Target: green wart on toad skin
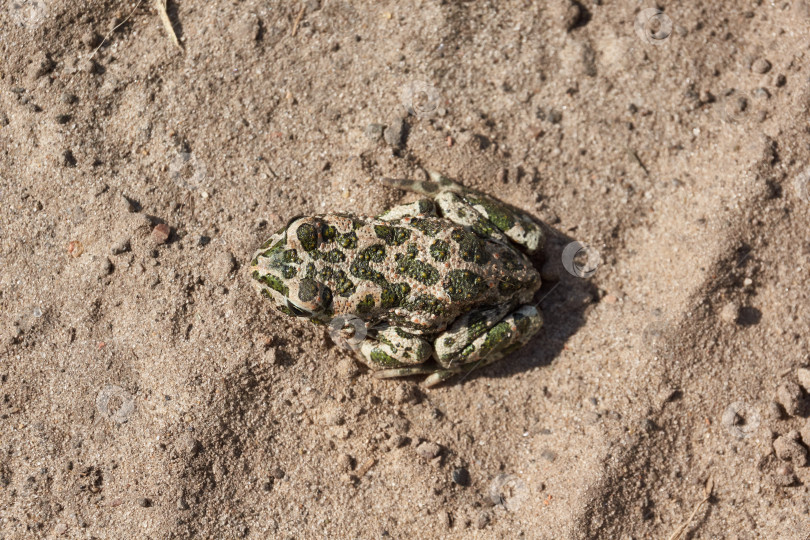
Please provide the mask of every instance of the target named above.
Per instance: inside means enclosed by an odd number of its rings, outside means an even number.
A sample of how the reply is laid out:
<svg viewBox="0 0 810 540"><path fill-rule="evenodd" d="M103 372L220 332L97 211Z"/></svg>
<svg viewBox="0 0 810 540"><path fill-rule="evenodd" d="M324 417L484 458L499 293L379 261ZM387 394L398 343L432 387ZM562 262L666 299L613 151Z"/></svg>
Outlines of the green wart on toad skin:
<svg viewBox="0 0 810 540"><path fill-rule="evenodd" d="M254 255L248 270L257 291L285 314L328 324L336 317L357 317L365 323L369 333L356 350L359 359L381 378L426 374L425 386L433 386L457 374L489 365L526 344L542 325L541 313L529 303L541 284L540 275L518 247L529 253L542 249L545 240L541 227L532 218L482 193L464 187L434 172L429 181L382 179L389 186L422 194L428 198L395 207L376 217L337 213L295 218L266 241Z"/></svg>

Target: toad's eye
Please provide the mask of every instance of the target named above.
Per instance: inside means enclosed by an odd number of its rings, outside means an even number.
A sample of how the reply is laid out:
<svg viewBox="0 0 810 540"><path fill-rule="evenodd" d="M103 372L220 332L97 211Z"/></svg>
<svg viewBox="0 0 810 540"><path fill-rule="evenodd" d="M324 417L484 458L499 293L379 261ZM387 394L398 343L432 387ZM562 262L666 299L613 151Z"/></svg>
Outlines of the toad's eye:
<svg viewBox="0 0 810 540"><path fill-rule="evenodd" d="M332 303L332 292L330 288L319 282L311 278L304 278L299 280L291 281L289 292L287 299L288 304L294 304L289 309L298 316L312 317L328 310ZM300 311L303 315L297 315Z"/></svg>

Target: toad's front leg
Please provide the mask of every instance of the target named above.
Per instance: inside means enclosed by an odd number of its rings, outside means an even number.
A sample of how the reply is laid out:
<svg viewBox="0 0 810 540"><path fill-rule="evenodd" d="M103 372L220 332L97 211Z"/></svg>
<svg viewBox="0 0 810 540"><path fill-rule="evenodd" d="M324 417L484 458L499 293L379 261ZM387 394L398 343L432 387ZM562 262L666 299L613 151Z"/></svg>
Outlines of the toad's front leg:
<svg viewBox="0 0 810 540"><path fill-rule="evenodd" d="M398 327L384 326L372 333L362 342L358 351L362 360L370 369L375 370L378 377L385 377L386 373L395 371L399 369L412 369L407 366L417 366L423 363L431 356L432 348L429 342L417 336L408 333ZM386 376L400 376L396 374L390 374Z"/></svg>

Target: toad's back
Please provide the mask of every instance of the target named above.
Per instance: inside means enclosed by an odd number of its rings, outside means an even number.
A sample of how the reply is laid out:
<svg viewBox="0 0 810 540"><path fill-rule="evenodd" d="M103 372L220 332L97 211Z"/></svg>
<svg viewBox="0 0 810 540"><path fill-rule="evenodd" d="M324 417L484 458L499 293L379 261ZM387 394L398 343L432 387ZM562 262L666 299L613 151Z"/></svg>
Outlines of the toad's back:
<svg viewBox="0 0 810 540"><path fill-rule="evenodd" d="M354 315L372 324L383 321L407 328L414 333L427 334L441 331L461 314L476 307L528 301L540 285L540 276L524 255L511 246L480 237L473 232L446 219L435 217L405 217L392 221L342 214L327 214L297 219L266 243L254 258L251 270L260 287L269 288L278 301L279 293L297 303L317 302L324 311L324 321L336 315Z"/></svg>

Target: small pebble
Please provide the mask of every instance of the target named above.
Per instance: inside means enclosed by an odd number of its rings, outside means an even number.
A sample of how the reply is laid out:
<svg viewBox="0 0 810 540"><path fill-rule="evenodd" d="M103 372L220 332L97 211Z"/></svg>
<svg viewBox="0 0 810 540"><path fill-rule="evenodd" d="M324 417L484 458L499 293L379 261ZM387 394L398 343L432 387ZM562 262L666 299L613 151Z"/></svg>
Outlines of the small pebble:
<svg viewBox="0 0 810 540"><path fill-rule="evenodd" d="M785 85L786 83L786 76L783 74L778 74L774 79L774 85L777 87L781 87Z"/></svg>
<svg viewBox="0 0 810 540"><path fill-rule="evenodd" d="M225 281L236 267L236 261L233 255L227 251L221 251L215 255L211 264L212 273L215 279L220 282Z"/></svg>
<svg viewBox="0 0 810 540"><path fill-rule="evenodd" d="M799 385L791 381L785 381L777 389L776 401L781 404L787 414L791 416L795 416L799 414L802 397L802 391Z"/></svg>
<svg viewBox="0 0 810 540"><path fill-rule="evenodd" d="M395 119L384 131L384 139L387 144L393 147L397 147L403 144L406 125L402 119Z"/></svg>
<svg viewBox="0 0 810 540"><path fill-rule="evenodd" d="M399 385L395 388L394 395L394 402L399 404L411 403L416 401L416 395L412 386L404 383Z"/></svg>
<svg viewBox="0 0 810 540"><path fill-rule="evenodd" d="M337 464L339 468L345 471L351 471L354 467L354 459L349 455L344 453L339 456L338 455Z"/></svg>
<svg viewBox="0 0 810 540"><path fill-rule="evenodd" d="M117 199L116 203L120 210L126 213L132 213L136 211L136 206L134 202L125 195L121 194Z"/></svg>
<svg viewBox="0 0 810 540"><path fill-rule="evenodd" d="M476 520L476 527L479 529L483 529L489 524L490 518L488 512L481 512L478 516Z"/></svg>
<svg viewBox="0 0 810 540"><path fill-rule="evenodd" d="M48 54L43 51L40 51L32 57L32 60L28 67L28 73L31 79L36 79L48 74L53 70L56 64L55 63Z"/></svg>
<svg viewBox="0 0 810 540"><path fill-rule="evenodd" d="M765 418L771 422L781 420L783 415L782 409L779 404L774 401L770 401L766 406L765 411Z"/></svg>
<svg viewBox="0 0 810 540"><path fill-rule="evenodd" d="M549 111L547 118L552 124L558 124L561 122L562 118L562 113L559 111L553 109Z"/></svg>
<svg viewBox="0 0 810 540"><path fill-rule="evenodd" d="M776 469L771 477L772 481L775 485L785 487L794 484L797 480L793 467L789 464L781 464Z"/></svg>
<svg viewBox="0 0 810 540"><path fill-rule="evenodd" d="M111 248L111 253L114 255L118 255L126 252L130 250L130 237L123 237L114 243Z"/></svg>
<svg viewBox="0 0 810 540"><path fill-rule="evenodd" d="M364 133L367 138L373 142L378 142L382 138L385 127L383 124L376 123L372 123L365 127Z"/></svg>
<svg viewBox="0 0 810 540"><path fill-rule="evenodd" d="M339 426L345 424L345 419L341 411L336 407L327 411L324 415L324 420L326 424L330 425Z"/></svg>
<svg viewBox="0 0 810 540"><path fill-rule="evenodd" d="M771 68L771 63L767 59L761 58L754 61L751 67L752 71L759 74L764 74L768 72Z"/></svg>
<svg viewBox="0 0 810 540"><path fill-rule="evenodd" d="M60 99L63 103L68 104L74 104L78 101L78 97L71 93L65 92L61 94Z"/></svg>
<svg viewBox="0 0 810 540"><path fill-rule="evenodd" d="M77 161L74 155L70 149L66 149L62 154L62 165L69 167L76 167Z"/></svg>
<svg viewBox="0 0 810 540"><path fill-rule="evenodd" d="M805 421L803 426L800 431L800 437L805 446L810 446L810 418L804 420Z"/></svg>
<svg viewBox="0 0 810 540"><path fill-rule="evenodd" d="M773 443L774 450L777 457L783 461L789 461L794 465L798 467L806 466L808 462L807 449L800 444L800 435L797 430L793 430L787 434L777 438Z"/></svg>
<svg viewBox="0 0 810 540"><path fill-rule="evenodd" d="M470 485L470 477L469 473L467 469L463 467L458 467L452 471L451 479L454 483L463 487L466 487Z"/></svg>
<svg viewBox="0 0 810 540"><path fill-rule="evenodd" d="M8 117L5 113L1 112L0 113L0 127L4 127L8 126L10 122Z"/></svg>
<svg viewBox="0 0 810 540"><path fill-rule="evenodd" d="M584 414L583 420L587 424L592 425L598 423L602 416L598 413L593 411L589 411Z"/></svg>
<svg viewBox="0 0 810 540"><path fill-rule="evenodd" d="M82 43L89 49L95 48L101 43L102 37L98 33L93 30L88 30L82 35L81 39Z"/></svg>
<svg viewBox="0 0 810 540"><path fill-rule="evenodd" d="M766 88L760 87L761 88L757 88L754 92L754 96L759 99L769 99L771 96L769 92Z"/></svg>
<svg viewBox="0 0 810 540"><path fill-rule="evenodd" d="M349 379L354 377L360 372L355 362L352 358L344 357L337 363L336 370L339 376L345 379Z"/></svg>
<svg viewBox="0 0 810 540"><path fill-rule="evenodd" d="M418 455L424 459L430 460L438 456L441 450L440 446L438 444L431 442L423 442L417 446L415 450Z"/></svg>
<svg viewBox="0 0 810 540"><path fill-rule="evenodd" d="M699 100L700 102L705 104L707 103L711 103L715 101L715 98L713 94L707 90L701 90L699 96Z"/></svg>
<svg viewBox="0 0 810 540"><path fill-rule="evenodd" d="M114 267L111 261L105 256L101 261L99 265L99 277L103 278L109 275L114 271Z"/></svg>
<svg viewBox="0 0 810 540"><path fill-rule="evenodd" d="M555 461L557 456L555 452L551 450L546 448L541 451L540 456L541 457L546 460L550 462L554 462Z"/></svg>
<svg viewBox="0 0 810 540"><path fill-rule="evenodd" d="M401 447L406 442L406 438L399 434L392 434L389 438L386 444L389 450L392 450Z"/></svg>
<svg viewBox="0 0 810 540"><path fill-rule="evenodd" d="M274 467L270 472L271 476L278 480L284 479L285 473L281 468L277 467Z"/></svg>
<svg viewBox="0 0 810 540"><path fill-rule="evenodd" d="M78 65L78 69L83 72L89 74L99 74L101 71L101 66L94 60L89 58L85 58L80 60Z"/></svg>
<svg viewBox="0 0 810 540"><path fill-rule="evenodd" d="M66 114L59 114L55 116L55 121L59 124L66 124L71 120L71 116Z"/></svg>
<svg viewBox="0 0 810 540"><path fill-rule="evenodd" d="M452 525L452 518L449 512L443 510L438 512L438 518L439 522L445 529L449 529Z"/></svg>
<svg viewBox="0 0 810 540"><path fill-rule="evenodd" d="M152 237L156 244L162 244L166 242L170 235L170 228L167 224L163 223L159 223L153 228L152 233Z"/></svg>
<svg viewBox="0 0 810 540"><path fill-rule="evenodd" d="M739 317L740 307L738 303L732 301L725 304L721 310L720 315L721 320L727 323L736 323Z"/></svg>
<svg viewBox="0 0 810 540"><path fill-rule="evenodd" d="M70 255L74 258L77 258L81 256L84 250L82 243L74 240L69 242L67 250Z"/></svg>
<svg viewBox="0 0 810 540"><path fill-rule="evenodd" d="M570 0L566 0L562 6L563 11L562 18L562 27L568 32L575 28L580 21L582 16L581 8L577 3Z"/></svg>
<svg viewBox="0 0 810 540"><path fill-rule="evenodd" d="M196 456L202 449L200 442L188 432L185 432L179 436L177 440L177 448L182 454L188 457Z"/></svg>
<svg viewBox="0 0 810 540"><path fill-rule="evenodd" d="M148 498L142 497L138 499L138 505L144 508L148 508L152 506L152 501Z"/></svg>
<svg viewBox="0 0 810 540"><path fill-rule="evenodd" d="M798 381L801 386L805 391L805 392L810 393L810 368L801 367L797 369L797 375Z"/></svg>
<svg viewBox="0 0 810 540"><path fill-rule="evenodd" d="M354 484L357 480L357 476L353 475L347 473L343 473L340 478L341 482L345 483L346 484Z"/></svg>

